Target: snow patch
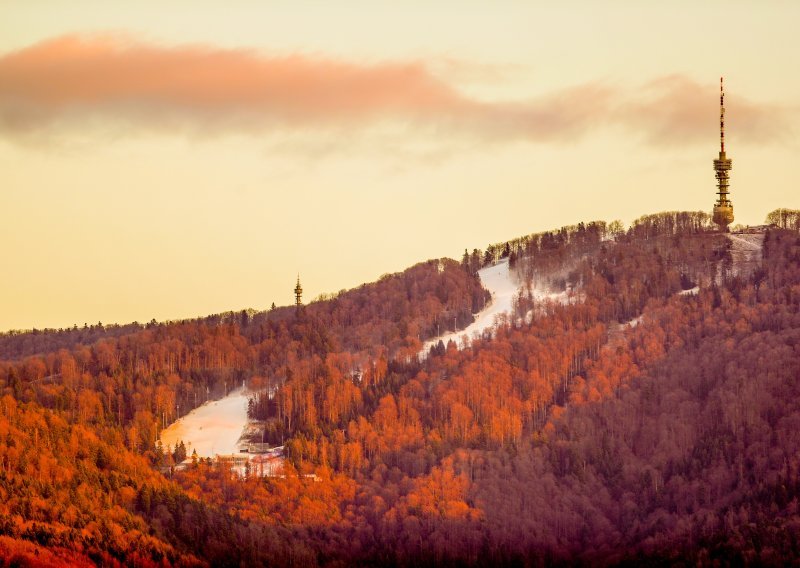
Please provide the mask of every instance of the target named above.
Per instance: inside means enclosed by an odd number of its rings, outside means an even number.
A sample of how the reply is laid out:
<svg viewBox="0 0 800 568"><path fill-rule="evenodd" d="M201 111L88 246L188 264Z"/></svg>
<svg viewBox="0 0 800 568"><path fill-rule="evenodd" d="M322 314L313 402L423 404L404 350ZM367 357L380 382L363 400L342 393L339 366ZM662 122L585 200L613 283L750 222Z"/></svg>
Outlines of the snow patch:
<svg viewBox="0 0 800 568"><path fill-rule="evenodd" d="M195 449L199 457L213 457L217 455L229 455L238 453L238 442L247 425L248 391L243 388L238 388L220 400L207 402L171 424L161 434L160 439L164 447L175 447L180 441L184 441L189 457Z"/></svg>
<svg viewBox="0 0 800 568"><path fill-rule="evenodd" d="M424 357L432 346L436 345L441 340L446 346L451 339L460 347L463 347L463 337L473 338L480 335L486 330L493 327L501 315L510 313L513 305L513 299L519 287L509 268L508 258L500 260L497 264L479 270L478 274L482 284L491 293L491 302L477 314L473 323L463 330L448 333L427 341L424 345L421 354Z"/></svg>
<svg viewBox="0 0 800 568"><path fill-rule="evenodd" d="M634 328L638 326L638 325L642 323L644 316L640 315L623 324L623 327Z"/></svg>
<svg viewBox="0 0 800 568"><path fill-rule="evenodd" d="M731 244L730 251L732 263L730 268L731 274L745 277L758 267L762 260L762 250L765 233L761 232L759 233L728 233L727 236Z"/></svg>
<svg viewBox="0 0 800 568"><path fill-rule="evenodd" d="M765 237L765 233L728 233L727 236L732 243L734 248L736 249L752 251L760 253L763 246L763 242Z"/></svg>
<svg viewBox="0 0 800 568"><path fill-rule="evenodd" d="M548 301L561 304L566 304L570 302L570 291L566 290L559 292L554 292L551 290L536 288L532 291L534 300L541 302Z"/></svg>

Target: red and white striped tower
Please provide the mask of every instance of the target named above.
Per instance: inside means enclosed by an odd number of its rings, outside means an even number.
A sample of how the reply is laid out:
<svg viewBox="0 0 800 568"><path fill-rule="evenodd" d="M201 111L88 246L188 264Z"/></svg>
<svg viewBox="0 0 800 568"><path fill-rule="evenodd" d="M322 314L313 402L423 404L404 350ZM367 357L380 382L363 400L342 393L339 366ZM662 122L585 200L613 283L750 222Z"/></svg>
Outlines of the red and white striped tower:
<svg viewBox="0 0 800 568"><path fill-rule="evenodd" d="M732 161L726 157L725 146L724 120L725 116L723 79L721 76L720 81L720 148L719 157L714 160L714 168L716 176L718 188L717 194L718 198L714 206L713 213L713 221L723 231L727 231L729 226L734 219L732 202L728 199L729 175L732 165Z"/></svg>

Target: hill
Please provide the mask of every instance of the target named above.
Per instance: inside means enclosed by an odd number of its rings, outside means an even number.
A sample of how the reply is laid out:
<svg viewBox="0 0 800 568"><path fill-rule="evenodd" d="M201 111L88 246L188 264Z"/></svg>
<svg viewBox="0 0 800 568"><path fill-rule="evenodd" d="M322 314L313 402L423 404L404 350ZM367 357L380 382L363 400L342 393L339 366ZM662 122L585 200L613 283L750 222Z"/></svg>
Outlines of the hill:
<svg viewBox="0 0 800 568"><path fill-rule="evenodd" d="M79 334L79 330L7 335L0 344L0 555L17 562L45 559L51 564L298 565L512 565L710 562L781 564L799 558L797 426L800 422L800 239L795 229L767 228L759 255L740 253L734 239L710 230L707 214L663 213L639 218L628 230L594 221L465 252L462 261L430 261L297 310L232 313L196 320ZM182 472L171 469L180 452L155 446L159 431L174 419L244 379L257 392L251 412L268 423L270 441L284 440L287 460L283 476L239 478L225 461L197 460ZM449 322L465 329L488 299L475 273L504 256L522 284L511 313L498 327L459 346L454 342L434 344L424 359L416 355ZM536 291L545 288L564 291L568 301L549 301Z"/></svg>

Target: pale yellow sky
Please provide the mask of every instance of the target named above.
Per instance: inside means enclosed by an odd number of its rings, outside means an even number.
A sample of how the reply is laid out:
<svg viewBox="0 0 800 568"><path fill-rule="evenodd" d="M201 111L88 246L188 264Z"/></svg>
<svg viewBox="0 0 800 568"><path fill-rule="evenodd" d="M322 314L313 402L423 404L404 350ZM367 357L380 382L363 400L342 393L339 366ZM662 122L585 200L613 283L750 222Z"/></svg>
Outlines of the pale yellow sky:
<svg viewBox="0 0 800 568"><path fill-rule="evenodd" d="M710 209L715 195L712 161L718 149L716 93L719 75L725 75L732 196L737 222L757 224L776 206L800 207L800 196L790 176L797 152L800 43L795 30L800 8L797 2L406 2L398 4L354 2L171 2L79 2L0 2L0 265L0 330L179 318L290 302L296 273L300 271L307 298L359 284L435 256L459 257L464 249L588 219L629 221L642 214L674 209Z"/></svg>

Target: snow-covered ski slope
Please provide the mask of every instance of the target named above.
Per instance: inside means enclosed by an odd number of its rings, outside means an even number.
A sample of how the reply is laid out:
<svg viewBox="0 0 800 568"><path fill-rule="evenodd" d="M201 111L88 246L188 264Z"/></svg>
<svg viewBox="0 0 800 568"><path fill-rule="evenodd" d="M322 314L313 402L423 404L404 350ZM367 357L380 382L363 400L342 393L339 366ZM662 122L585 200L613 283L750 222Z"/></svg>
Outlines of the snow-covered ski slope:
<svg viewBox="0 0 800 568"><path fill-rule="evenodd" d="M243 387L233 391L225 398L215 401L211 401L195 409L166 428L161 434L161 441L164 447L174 448L180 441L184 442L188 456L195 449L199 457L213 457L217 455L227 455L238 453L237 443L248 422L247 410L248 393Z"/></svg>
<svg viewBox="0 0 800 568"><path fill-rule="evenodd" d="M161 434L161 441L164 447L173 447L183 440L189 456L195 449L199 457L211 457L239 453L237 444L248 423L247 410L248 392L241 388L231 392L226 398L204 404L170 425ZM491 302L477 314L474 322L466 328L457 332L451 332L426 342L420 355L424 357L430 348L441 340L446 344L452 339L459 347L463 346L462 337L474 338L496 324L499 316L511 313L514 297L519 288L516 277L509 269L508 259L502 259L497 264L481 269L478 273L483 286L491 293ZM565 293L554 293L546 291L534 291L537 298L564 302L567 298Z"/></svg>
<svg viewBox="0 0 800 568"><path fill-rule="evenodd" d="M514 276L509 269L508 259L503 259L496 264L479 270L478 274L483 286L491 293L491 302L477 314L474 322L463 330L446 334L428 341L424 345L422 355L426 354L431 346L435 345L441 340L446 345L451 339L460 347L462 347L462 338L466 336L471 339L482 334L484 330L493 326L501 314L507 314L511 312L513 299L519 287Z"/></svg>

